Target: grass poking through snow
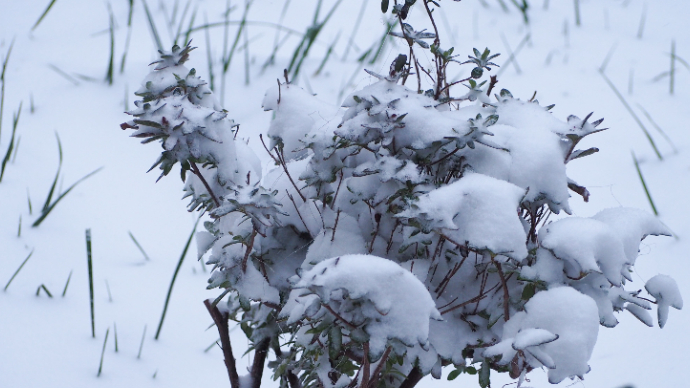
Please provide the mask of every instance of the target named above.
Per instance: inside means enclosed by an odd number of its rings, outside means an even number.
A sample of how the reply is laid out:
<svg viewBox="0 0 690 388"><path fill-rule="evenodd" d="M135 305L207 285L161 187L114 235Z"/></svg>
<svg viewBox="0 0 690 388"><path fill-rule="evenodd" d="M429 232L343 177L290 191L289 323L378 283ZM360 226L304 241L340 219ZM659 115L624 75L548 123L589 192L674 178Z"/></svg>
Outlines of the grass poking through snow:
<svg viewBox="0 0 690 388"><path fill-rule="evenodd" d="M130 237L134 243L143 255L145 259L145 260L150 261L150 259L146 252L145 252L143 248L131 232L132 231L128 231Z"/></svg>
<svg viewBox="0 0 690 388"><path fill-rule="evenodd" d="M171 295L175 281L192 241L201 217L199 217L196 222L190 235L183 250L175 270L169 287L164 306L161 318L159 323L155 337L156 341L159 338L162 327L167 311L170 300Z"/></svg>
<svg viewBox="0 0 690 388"><path fill-rule="evenodd" d="M649 203L654 213L654 214L658 216L658 212L650 193L647 185L645 181L639 165L638 160L633 151L632 155L635 167Z"/></svg>
<svg viewBox="0 0 690 388"><path fill-rule="evenodd" d="M92 253L92 248L91 229L86 229L85 233L87 256L88 273L89 283L90 306L91 318L92 337L95 338L95 322L94 299L93 274Z"/></svg>
<svg viewBox="0 0 690 388"><path fill-rule="evenodd" d="M32 250L15 272L4 287L4 291L6 291L11 283L32 255L34 251Z"/></svg>
<svg viewBox="0 0 690 388"><path fill-rule="evenodd" d="M99 378L102 372L102 371L104 356L105 351L108 339L109 333L109 327L106 331L105 337L102 349L102 351L100 359L99 367L97 375Z"/></svg>

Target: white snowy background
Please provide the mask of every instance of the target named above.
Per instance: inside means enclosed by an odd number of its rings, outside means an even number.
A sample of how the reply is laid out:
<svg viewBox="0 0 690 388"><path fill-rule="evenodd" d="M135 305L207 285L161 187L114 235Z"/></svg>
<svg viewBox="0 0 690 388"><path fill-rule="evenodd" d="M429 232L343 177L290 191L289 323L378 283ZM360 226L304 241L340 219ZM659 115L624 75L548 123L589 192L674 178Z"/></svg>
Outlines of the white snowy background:
<svg viewBox="0 0 690 388"><path fill-rule="evenodd" d="M159 340L154 339L170 280L197 216L186 212L179 179L175 173L155 184L157 173L145 174L159 152L158 145L141 146L118 126L129 118L122 113L135 99L133 94L157 55L141 0L134 0L132 35L123 74L118 70L127 34L128 1L57 0L40 24L32 30L49 0L0 1L0 59L4 60L11 43L15 42L6 68L4 111L0 141L0 158L10 143L13 114L23 105L17 128L18 147L0 183L0 284L3 288L30 252L34 253L0 298L0 387L149 387L229 386L219 347L212 346L218 335L201 301L219 293L205 290L207 277L192 245L178 276ZM517 48L516 60L500 69L499 86L526 100L536 91L541 104L555 103L554 114L563 119L569 115L605 117L605 132L589 137L583 146L599 146L599 154L569 164L569 175L592 192L589 204L574 196L570 202L574 215L588 217L607 207L626 206L651 210L630 154L635 152L661 220L676 234L676 238L655 237L644 240L633 276L640 284L660 273L674 276L686 301L690 245L690 209L686 198L690 183L690 65L690 28L687 23L690 5L681 0L580 0L580 26L576 26L574 1L530 0L529 25L509 0L506 13L497 0L444 1L437 20L445 47L455 46L455 53L469 54L474 47L503 53L496 63L503 65ZM619 314L620 325L613 329L601 328L591 363L592 370L583 381L563 381L561 387L679 387L687 385L686 366L690 321L689 312L673 310L664 329L646 327L629 314ZM224 106L261 156L258 134L266 132L272 116L261 108L263 94L282 74L300 38L295 34L285 39L272 66L261 68L273 49L277 23L301 33L311 24L317 1L291 0L281 21L285 1L255 0L247 13L247 39L241 37L227 79ZM319 36L296 82L330 104L339 104L344 96L375 81L362 70L356 58L379 40L385 28L378 0L343 0ZM210 48L202 30L191 34L197 49L187 65L208 80L207 49L213 58L217 90L220 83L224 28L209 28ZM56 174L59 159L56 132L62 144L63 158L58 195L80 178L99 167L104 168L68 193L38 228L32 228ZM148 1L164 45L170 46L186 1ZM191 13L197 9L194 25L223 21L224 1L192 0L181 30L187 30ZM96 338L91 337L85 229L92 229ZM605 73L655 141L664 159L659 161L642 130L599 71L605 62ZM115 20L115 76L112 86L104 82L110 54L109 5ZM382 74L404 46L387 44L379 63L363 66ZM462 376L453 381L424 379L419 386L476 386L476 376ZM530 372L528 386L547 387L546 371ZM231 332L237 357L248 344L240 330ZM232 1L231 21L241 20L245 3ZM674 94L670 95L671 43L675 42ZM313 75L338 35L332 54L320 75ZM146 261L127 233L132 232L152 260ZM97 376L105 334L109 330L101 376ZM493 388L512 381L492 374ZM322 5L322 17L337 1L325 0ZM365 9L360 25L351 40L362 5ZM54 297L35 292L43 284ZM230 41L236 36L237 24L229 27ZM72 276L64 298L62 293L70 272ZM265 387L278 386L266 375ZM141 358L137 357L146 326ZM115 353L115 325L119 350ZM250 363L245 354L239 365ZM415 6L410 18L422 10Z"/></svg>

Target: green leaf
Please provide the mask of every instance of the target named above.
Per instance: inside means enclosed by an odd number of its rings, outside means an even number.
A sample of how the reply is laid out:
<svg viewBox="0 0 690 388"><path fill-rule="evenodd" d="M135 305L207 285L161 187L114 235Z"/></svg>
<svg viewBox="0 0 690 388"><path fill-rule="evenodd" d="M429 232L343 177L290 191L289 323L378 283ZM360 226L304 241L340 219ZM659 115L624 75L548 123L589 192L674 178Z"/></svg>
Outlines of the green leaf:
<svg viewBox="0 0 690 388"><path fill-rule="evenodd" d="M483 362L479 372L479 384L481 388L485 388L489 386L490 384L490 367L488 362Z"/></svg>
<svg viewBox="0 0 690 388"><path fill-rule="evenodd" d="M382 0L381 3L381 9L382 13L386 13L388 9L389 5L389 0Z"/></svg>
<svg viewBox="0 0 690 388"><path fill-rule="evenodd" d="M457 378L462 372L462 370L460 369L455 369L448 374L447 379L447 380L451 381Z"/></svg>
<svg viewBox="0 0 690 388"><path fill-rule="evenodd" d="M528 283L523 290L522 295L522 299L524 300L528 300L532 298L535 295L536 291L536 285L533 283Z"/></svg>
<svg viewBox="0 0 690 388"><path fill-rule="evenodd" d="M328 333L329 351L329 357L334 360L337 359L342 347L342 335L340 327L334 324L330 329Z"/></svg>

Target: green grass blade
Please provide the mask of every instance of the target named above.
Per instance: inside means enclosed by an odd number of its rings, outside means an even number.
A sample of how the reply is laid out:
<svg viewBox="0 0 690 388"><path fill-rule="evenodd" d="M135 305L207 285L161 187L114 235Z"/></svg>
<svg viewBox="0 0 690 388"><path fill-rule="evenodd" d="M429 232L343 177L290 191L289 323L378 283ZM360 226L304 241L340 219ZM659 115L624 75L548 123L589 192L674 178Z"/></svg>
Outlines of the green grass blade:
<svg viewBox="0 0 690 388"><path fill-rule="evenodd" d="M162 314L157 330L155 337L156 341L159 338L160 334L171 296L171 295L175 281L183 262L192 241L198 225L199 221L202 217L199 217L196 222L183 250L173 275L166 298Z"/></svg>
<svg viewBox="0 0 690 388"><path fill-rule="evenodd" d="M62 293L62 297L64 298L66 294L71 278L73 271L71 270L69 274L65 285Z"/></svg>
<svg viewBox="0 0 690 388"><path fill-rule="evenodd" d="M50 204L48 208L44 210L39 218L32 225L33 228L39 226L50 213L59 202L73 189L80 183L95 174L104 168L102 167L93 171L80 179L73 184L64 192L58 196L54 202Z"/></svg>
<svg viewBox="0 0 690 388"><path fill-rule="evenodd" d="M658 216L658 212L656 207L653 201L647 185L644 179L643 175L639 166L639 165L638 161L633 151L632 155L635 167L644 190L651 207L654 213L654 214Z"/></svg>
<svg viewBox="0 0 690 388"><path fill-rule="evenodd" d="M57 0L51 0L51 1L45 10L36 22L32 28L31 31L34 31L45 17L48 13L56 1Z"/></svg>
<svg viewBox="0 0 690 388"><path fill-rule="evenodd" d="M323 59L318 68L314 74L314 76L315 76L319 75L325 66L332 53L334 48L338 41L340 36L340 32L339 32L333 42L328 48L326 53Z"/></svg>
<svg viewBox="0 0 690 388"><path fill-rule="evenodd" d="M119 351L118 344L117 329L115 321L114 324L114 349L116 353Z"/></svg>
<svg viewBox="0 0 690 388"><path fill-rule="evenodd" d="M653 139L646 128L627 102L623 96L614 85L601 70L600 73L608 85L613 91L627 110L644 133L655 152L659 160L664 160L656 145Z"/></svg>
<svg viewBox="0 0 690 388"><path fill-rule="evenodd" d="M164 48L160 39L157 28L154 21L147 4L145 0L140 0L142 1L149 25L151 33L153 37L158 50L162 52Z"/></svg>
<svg viewBox="0 0 690 388"><path fill-rule="evenodd" d="M59 75L61 76L73 84L73 85L78 86L80 85L79 81L67 73L56 66L52 64L48 64L48 67Z"/></svg>
<svg viewBox="0 0 690 388"><path fill-rule="evenodd" d="M32 250L15 272L9 280L4 288L4 291L6 291L11 283L23 267L33 254L34 250Z"/></svg>
<svg viewBox="0 0 690 388"><path fill-rule="evenodd" d="M342 58L344 62L347 58L349 51L353 47L355 37L360 26L361 21L363 18L365 10L369 0L363 0L358 16L355 23L351 34L345 51Z"/></svg>
<svg viewBox="0 0 690 388"><path fill-rule="evenodd" d="M29 214L32 215L32 204L29 191L27 187L27 198Z"/></svg>
<svg viewBox="0 0 690 388"><path fill-rule="evenodd" d="M670 80L669 91L672 96L674 93L675 71L675 62L676 58L675 45L675 40L672 40L671 49L671 58L669 76L670 74Z"/></svg>
<svg viewBox="0 0 690 388"><path fill-rule="evenodd" d="M147 329L147 325L145 325L142 336L138 353L137 358L138 359L142 358L141 357L142 352L145 339L145 337Z"/></svg>
<svg viewBox="0 0 690 388"><path fill-rule="evenodd" d="M92 250L91 229L86 229L85 233L87 254L88 275L89 279L90 310L91 314L91 319L92 337L95 338L95 322L94 299L93 274L92 254Z"/></svg>
<svg viewBox="0 0 690 388"><path fill-rule="evenodd" d="M63 158L61 143L59 136L56 131L56 137L58 145L59 155L59 163L56 175L50 189L46 199L42 208L42 212L45 212L50 206L51 201L55 191L61 170Z"/></svg>
<svg viewBox="0 0 690 388"><path fill-rule="evenodd" d="M109 284L106 278L105 283L107 292L109 300L109 302L111 302L112 304L113 301L110 289Z"/></svg>
<svg viewBox="0 0 690 388"><path fill-rule="evenodd" d="M132 231L128 231L130 237L134 243L140 251L144 256L147 261L150 261L150 259L146 252L145 252L143 248L131 232Z"/></svg>
<svg viewBox="0 0 690 388"><path fill-rule="evenodd" d="M218 343L219 340L220 342L220 337L219 339L215 341L207 347L204 351L204 353L206 353L211 350L214 346L221 346Z"/></svg>
<svg viewBox="0 0 690 388"><path fill-rule="evenodd" d="M233 57L241 36L244 30L246 23L249 10L252 4L252 1L246 1L245 6L241 20L235 38L231 47L227 55L223 53L224 57L223 62L223 72L221 82L221 90L220 101L221 107L224 103L225 87L225 82L226 76L231 64Z"/></svg>
<svg viewBox="0 0 690 388"><path fill-rule="evenodd" d="M182 33L182 27L187 13L191 4L191 0L188 0L179 20L178 29L175 36L174 43L174 44L178 44L178 42L179 38Z"/></svg>
<svg viewBox="0 0 690 388"><path fill-rule="evenodd" d="M114 65L115 57L115 46L114 17L110 3L108 3L109 21L110 45L110 54L106 76L106 80L110 86L113 83L115 64Z"/></svg>
<svg viewBox="0 0 690 388"><path fill-rule="evenodd" d="M19 220L17 236L19 239L21 236L22 219L22 215L20 215Z"/></svg>
<svg viewBox="0 0 690 388"><path fill-rule="evenodd" d="M21 136L18 136L17 141L14 148L14 154L13 154L11 162L14 164L15 163L19 148L21 139Z"/></svg>
<svg viewBox="0 0 690 388"><path fill-rule="evenodd" d="M664 138L667 141L674 151L674 153L677 153L678 151L673 142L661 127L656 123L648 112L639 104L638 103L638 107L643 113L648 120L655 128Z"/></svg>
<svg viewBox="0 0 690 388"><path fill-rule="evenodd" d="M9 145L5 156L0 167L0 183L4 175L7 163L9 162L12 154L12 152L15 146L15 140L16 132L20 116L22 109L22 104L21 102L17 112L13 118L13 128Z"/></svg>
<svg viewBox="0 0 690 388"><path fill-rule="evenodd" d="M197 13L198 9L196 6L190 18L188 31L186 32L185 36L185 40L184 42L185 44L191 41L191 34Z"/></svg>
<svg viewBox="0 0 690 388"><path fill-rule="evenodd" d="M120 73L123 73L124 71L126 60L127 55L130 43L132 30L132 19L134 6L133 5L134 0L129 0L129 8L127 29L127 35L124 49L123 54L121 60L120 69Z"/></svg>
<svg viewBox="0 0 690 388"><path fill-rule="evenodd" d="M40 294L41 289L43 289L46 294L51 298L53 298L52 294L50 292L44 284L41 284L37 289L36 296L39 296Z"/></svg>
<svg viewBox="0 0 690 388"><path fill-rule="evenodd" d="M101 355L100 360L99 368L98 370L97 377L101 377L100 376L102 372L102 369L104 357L104 355L108 339L109 333L109 327L106 332Z"/></svg>
<svg viewBox="0 0 690 388"><path fill-rule="evenodd" d="M205 38L207 50L208 75L209 79L209 88L213 91L215 90L214 83L214 70L212 54L211 46L212 48L210 37L209 30L207 27L205 30ZM208 24L207 17L205 13L204 18L205 23Z"/></svg>
<svg viewBox="0 0 690 388"><path fill-rule="evenodd" d="M4 109L5 85L5 77L7 66L12 50L14 43L14 38L8 49L7 53L3 62L2 71L0 74L0 80L1 84L0 93L0 138L2 131L2 122Z"/></svg>

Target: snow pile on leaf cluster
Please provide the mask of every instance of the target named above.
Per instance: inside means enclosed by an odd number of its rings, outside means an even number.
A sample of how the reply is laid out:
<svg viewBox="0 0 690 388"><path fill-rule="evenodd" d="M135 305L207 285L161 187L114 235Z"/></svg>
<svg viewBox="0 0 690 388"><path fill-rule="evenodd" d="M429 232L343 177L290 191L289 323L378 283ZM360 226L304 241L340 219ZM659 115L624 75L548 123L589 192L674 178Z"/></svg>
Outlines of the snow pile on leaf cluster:
<svg viewBox="0 0 690 388"><path fill-rule="evenodd" d="M295 85L282 82L267 92L262 106L276 115L268 130L268 149L275 164L263 172L256 156L234 132L236 124L219 108L206 84L183 66L191 47L166 52L144 83L132 121L122 125L147 141L160 140L164 150L157 164L166 176L179 161L192 209L207 211L211 218L197 237L199 253L213 269L208 286L226 289L229 310L255 344L270 338L277 358L269 364L283 384L297 377L304 386L343 387L357 383L399 388L405 379L430 374L439 378L442 366L453 365L458 373L471 373L480 364L480 385L487 385L491 370L522 379L532 368L547 367L551 383L586 374L600 324L613 328L617 312L628 311L651 327L650 302L636 291L625 290L642 239L649 235L670 235L670 231L653 216L632 208L608 209L591 218L567 217L548 223L550 213L570 213L570 191L588 200L589 192L566 176L567 163L598 151L575 149L580 139L597 132L600 122L571 116L561 121L535 100L517 100L505 88L489 100L491 89L471 80L472 93L458 99L443 99L443 93L418 93L399 83L403 74L395 61L389 75L345 98L345 112L322 102ZM683 307L676 283L662 274L650 280L645 287L658 306L659 326L665 326L669 307ZM472 60L483 67L490 58L488 49ZM482 71L473 71L473 78L482 78Z"/></svg>

